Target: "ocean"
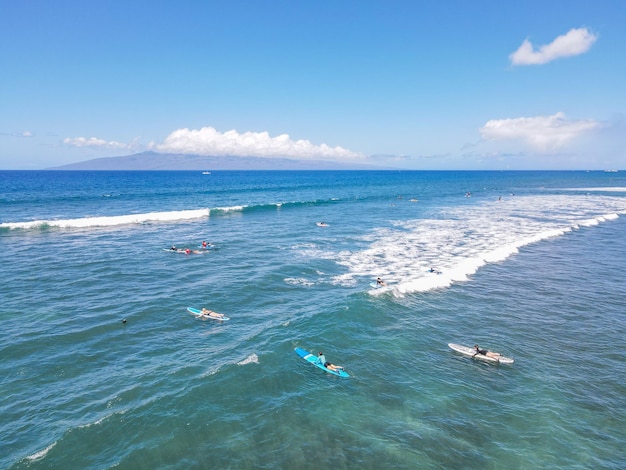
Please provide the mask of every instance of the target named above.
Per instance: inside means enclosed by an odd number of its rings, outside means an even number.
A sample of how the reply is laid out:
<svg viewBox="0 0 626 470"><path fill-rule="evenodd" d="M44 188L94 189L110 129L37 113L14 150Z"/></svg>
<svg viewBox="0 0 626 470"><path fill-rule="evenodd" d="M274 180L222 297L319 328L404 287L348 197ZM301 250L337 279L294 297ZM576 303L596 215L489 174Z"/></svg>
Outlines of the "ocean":
<svg viewBox="0 0 626 470"><path fill-rule="evenodd" d="M198 171L162 172L1 171L0 176L0 322L0 469L447 469L626 468L626 295L626 172L348 171ZM455 353L447 343L484 347L515 359L512 365L489 363ZM350 378L335 377L299 358L294 348L323 353L330 362L343 365ZM229 315L230 321L202 320L188 313L186 307L207 308ZM379 276L387 283L382 289L369 286ZM204 239L213 246L209 251L198 247Z"/></svg>

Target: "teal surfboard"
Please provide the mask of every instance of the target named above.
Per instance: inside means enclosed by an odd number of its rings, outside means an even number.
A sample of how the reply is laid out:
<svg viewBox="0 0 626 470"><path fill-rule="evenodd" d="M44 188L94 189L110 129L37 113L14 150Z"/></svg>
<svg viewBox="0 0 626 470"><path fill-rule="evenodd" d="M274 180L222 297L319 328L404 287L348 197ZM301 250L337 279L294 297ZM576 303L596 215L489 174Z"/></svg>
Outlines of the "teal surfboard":
<svg viewBox="0 0 626 470"><path fill-rule="evenodd" d="M350 376L344 370L332 370L327 368L319 361L317 356L301 348L295 348L295 351L299 356L323 370L331 374L346 378Z"/></svg>

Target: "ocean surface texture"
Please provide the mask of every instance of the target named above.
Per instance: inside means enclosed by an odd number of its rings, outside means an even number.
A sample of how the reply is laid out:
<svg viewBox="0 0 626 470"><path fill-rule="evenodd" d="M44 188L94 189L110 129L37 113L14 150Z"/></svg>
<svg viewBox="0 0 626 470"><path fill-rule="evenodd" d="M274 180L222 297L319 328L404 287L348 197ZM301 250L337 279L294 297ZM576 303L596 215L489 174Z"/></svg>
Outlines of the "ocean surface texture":
<svg viewBox="0 0 626 470"><path fill-rule="evenodd" d="M626 296L626 172L237 172L120 172L0 171L0 337L0 469L459 469L626 469ZM492 349L516 360L512 365L488 363L453 352L448 343ZM293 351L297 347L325 355L328 361L343 365L351 378L335 377L306 362ZM195 318L186 307L207 308L230 316L230 321ZM378 276L387 283L381 288L370 287ZM170 251L172 245L192 253ZM205 239L212 249L198 248Z"/></svg>

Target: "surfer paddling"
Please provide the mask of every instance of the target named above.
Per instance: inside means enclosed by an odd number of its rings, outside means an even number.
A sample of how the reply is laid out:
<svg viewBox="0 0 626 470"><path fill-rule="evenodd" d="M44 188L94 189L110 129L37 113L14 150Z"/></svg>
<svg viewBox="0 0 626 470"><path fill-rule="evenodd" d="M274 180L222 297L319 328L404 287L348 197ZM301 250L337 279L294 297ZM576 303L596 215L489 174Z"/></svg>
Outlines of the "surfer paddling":
<svg viewBox="0 0 626 470"><path fill-rule="evenodd" d="M473 356L473 357L479 354L482 355L496 359L500 359L501 355L502 354L483 349L480 349L478 345L476 344L475 343L474 348L475 352Z"/></svg>
<svg viewBox="0 0 626 470"><path fill-rule="evenodd" d="M341 366L336 365L331 363L327 361L323 353L320 351L318 355L318 362L324 366L326 368L332 371L344 370L345 369Z"/></svg>
<svg viewBox="0 0 626 470"><path fill-rule="evenodd" d="M203 315L210 316L216 318L224 318L225 315L211 310L205 309L207 308L202 308L201 313Z"/></svg>

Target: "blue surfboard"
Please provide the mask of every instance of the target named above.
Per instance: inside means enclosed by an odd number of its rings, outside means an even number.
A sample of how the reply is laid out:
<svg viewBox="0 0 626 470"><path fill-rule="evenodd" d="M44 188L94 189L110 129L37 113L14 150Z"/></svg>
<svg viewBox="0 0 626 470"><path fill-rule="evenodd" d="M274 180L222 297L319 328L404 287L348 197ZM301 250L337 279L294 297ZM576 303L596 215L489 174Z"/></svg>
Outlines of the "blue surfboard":
<svg viewBox="0 0 626 470"><path fill-rule="evenodd" d="M332 370L327 368L319 361L317 356L301 348L295 348L295 352L301 357L307 361L313 364L319 368L331 374L346 378L350 376L344 370Z"/></svg>

